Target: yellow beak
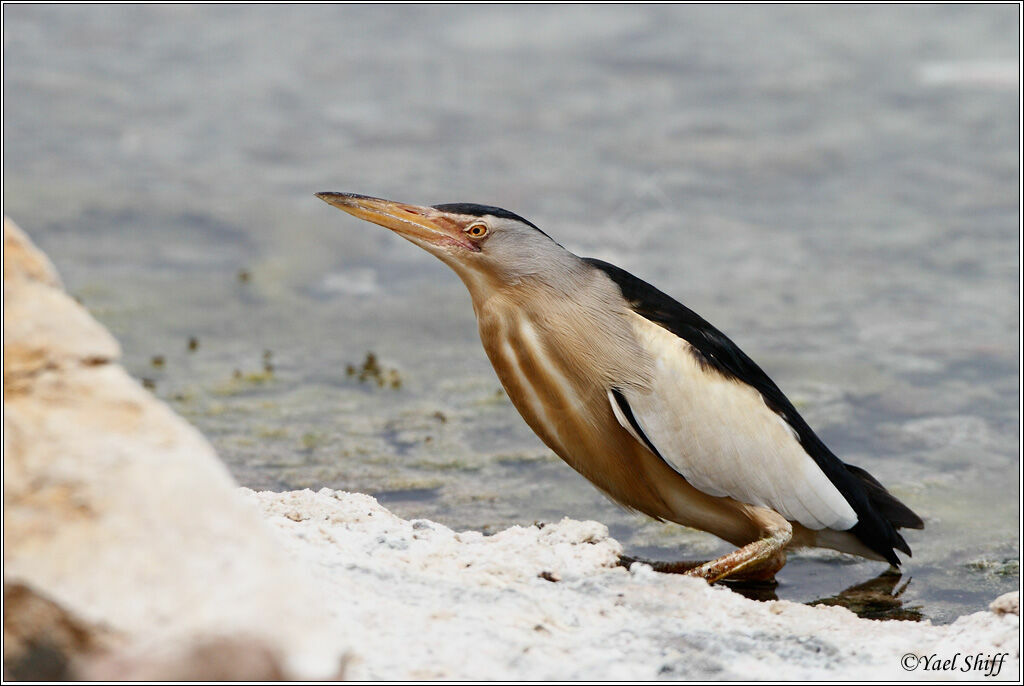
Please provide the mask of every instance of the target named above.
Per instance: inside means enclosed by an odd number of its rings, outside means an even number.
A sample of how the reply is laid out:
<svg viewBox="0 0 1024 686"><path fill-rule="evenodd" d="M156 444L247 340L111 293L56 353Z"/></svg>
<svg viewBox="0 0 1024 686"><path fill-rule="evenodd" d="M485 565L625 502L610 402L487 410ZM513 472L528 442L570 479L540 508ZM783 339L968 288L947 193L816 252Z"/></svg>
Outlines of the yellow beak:
<svg viewBox="0 0 1024 686"><path fill-rule="evenodd" d="M357 194L330 192L320 192L315 195L331 205L361 219L383 226L426 249L457 246L477 253L480 249L465 237L459 224L452 220L445 213L431 207L416 206Z"/></svg>

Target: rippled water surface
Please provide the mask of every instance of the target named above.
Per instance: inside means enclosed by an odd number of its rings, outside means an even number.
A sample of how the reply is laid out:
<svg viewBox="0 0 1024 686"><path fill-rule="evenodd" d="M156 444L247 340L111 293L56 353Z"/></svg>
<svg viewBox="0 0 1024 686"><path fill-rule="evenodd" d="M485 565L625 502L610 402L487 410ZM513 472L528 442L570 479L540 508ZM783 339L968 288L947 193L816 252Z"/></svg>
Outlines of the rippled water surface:
<svg viewBox="0 0 1024 686"><path fill-rule="evenodd" d="M982 608L997 594L1017 587L1019 548L1019 99L1017 7L668 7L6 6L4 14L4 209L51 255L70 290L123 341L126 367L209 436L242 485L274 489L327 487L370 492L399 514L488 531L567 516L605 521L631 554L669 560L713 555L729 548L710 536L623 513L542 446L507 401L480 347L467 293L442 263L382 229L359 222L314 199L315 190L354 191L423 204L466 201L502 206L526 216L574 252L612 260L682 300L724 330L774 377L837 455L874 473L927 520L927 530L907 535L916 555L904 567L903 610L942 622ZM794 555L780 577L779 597L810 601L871 580L884 565L814 552Z"/></svg>

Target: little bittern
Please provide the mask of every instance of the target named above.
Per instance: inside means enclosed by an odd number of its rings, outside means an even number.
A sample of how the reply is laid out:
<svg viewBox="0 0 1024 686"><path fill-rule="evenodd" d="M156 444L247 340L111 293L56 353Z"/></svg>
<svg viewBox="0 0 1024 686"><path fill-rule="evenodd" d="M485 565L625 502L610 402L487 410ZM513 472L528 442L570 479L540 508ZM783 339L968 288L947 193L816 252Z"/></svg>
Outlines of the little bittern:
<svg viewBox="0 0 1024 686"><path fill-rule="evenodd" d="M386 227L441 259L458 274L470 292L483 346L512 403L541 440L571 466L619 504L652 517L707 531L737 546L737 550L688 571L711 582L726 578L769 578L785 564L785 548L816 545L900 565L895 549L911 554L899 528L923 528L923 521L864 470L841 461L828 449L767 374L722 333L691 310L644 281L604 261L575 256L523 217L499 208L473 204L415 206L355 194L317 193L324 201L355 216Z"/></svg>

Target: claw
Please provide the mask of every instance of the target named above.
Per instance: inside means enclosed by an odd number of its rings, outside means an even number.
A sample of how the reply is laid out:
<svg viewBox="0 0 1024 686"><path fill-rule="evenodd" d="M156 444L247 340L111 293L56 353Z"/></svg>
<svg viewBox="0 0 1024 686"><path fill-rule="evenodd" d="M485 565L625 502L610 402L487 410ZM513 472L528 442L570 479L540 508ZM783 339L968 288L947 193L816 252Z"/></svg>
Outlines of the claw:
<svg viewBox="0 0 1024 686"><path fill-rule="evenodd" d="M784 566L786 559L784 548L792 538L792 529L775 531L767 537L755 541L732 552L687 571L686 575L702 578L712 584L726 578L734 579L739 578L751 580L769 580Z"/></svg>

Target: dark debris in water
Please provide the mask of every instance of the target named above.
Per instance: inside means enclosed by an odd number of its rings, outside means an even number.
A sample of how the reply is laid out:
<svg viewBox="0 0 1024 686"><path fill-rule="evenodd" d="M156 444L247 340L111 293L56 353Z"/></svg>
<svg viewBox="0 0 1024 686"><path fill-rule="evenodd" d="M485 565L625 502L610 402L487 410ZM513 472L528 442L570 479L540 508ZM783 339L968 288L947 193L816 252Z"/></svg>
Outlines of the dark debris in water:
<svg viewBox="0 0 1024 686"><path fill-rule="evenodd" d="M350 364L346 366L346 374L350 377L356 377L360 382L375 381L378 387L387 387L398 390L402 384L402 379L397 369L384 367L380 364L376 355L372 352L368 352L361 366Z"/></svg>
<svg viewBox="0 0 1024 686"><path fill-rule="evenodd" d="M1001 560L987 559L979 559L968 562L963 565L970 571L983 573L1001 577L1008 577L1019 575L1020 567L1019 559L1013 558L1005 558Z"/></svg>
<svg viewBox="0 0 1024 686"><path fill-rule="evenodd" d="M237 368L233 370L230 380L220 384L213 389L215 394L227 396L234 395L244 391L248 388L265 384L274 379L273 367L269 365L264 364L262 369L255 371L245 372Z"/></svg>

